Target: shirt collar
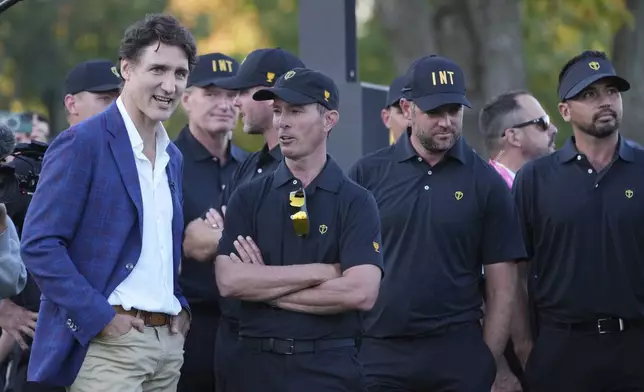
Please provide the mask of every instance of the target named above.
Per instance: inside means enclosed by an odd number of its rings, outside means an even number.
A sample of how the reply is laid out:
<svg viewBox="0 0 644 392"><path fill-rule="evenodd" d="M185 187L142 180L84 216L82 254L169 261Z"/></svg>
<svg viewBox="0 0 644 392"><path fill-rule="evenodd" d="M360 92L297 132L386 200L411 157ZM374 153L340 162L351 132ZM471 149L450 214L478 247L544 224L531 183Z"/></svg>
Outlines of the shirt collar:
<svg viewBox="0 0 644 392"><path fill-rule="evenodd" d="M133 150L141 152L143 151L143 141L136 127L128 113L122 101L122 98L119 96L116 101L116 105L122 117L131 143ZM165 152L170 142L169 137L162 123L159 122L155 133L156 137L157 148Z"/></svg>
<svg viewBox="0 0 644 392"><path fill-rule="evenodd" d="M399 162L401 162L417 157L418 155L411 142L411 130L409 127L406 132L402 134L398 141L393 146L395 155ZM453 146L447 151L446 156L454 158L464 164L466 164L468 160L468 154L471 150L461 135Z"/></svg>
<svg viewBox="0 0 644 392"><path fill-rule="evenodd" d="M560 163L567 163L573 160L580 154L576 147L575 142L574 136L570 136L562 148L558 151L559 159ZM634 148L626 142L626 140L620 135L619 137L616 154L620 157L619 158L627 162L632 162L634 159Z"/></svg>
<svg viewBox="0 0 644 392"><path fill-rule="evenodd" d="M337 193L343 180L343 171L331 157L327 154L327 160L322 170L307 188L320 188L330 192ZM273 187L276 188L281 187L295 178L286 164L286 160L283 160L275 171L273 181Z"/></svg>
<svg viewBox="0 0 644 392"><path fill-rule="evenodd" d="M262 167L266 164L271 160L278 162L282 161L283 157L281 151L280 145L278 144L272 149L268 151L268 145L264 144L263 148L260 151L258 162L258 166Z"/></svg>
<svg viewBox="0 0 644 392"><path fill-rule="evenodd" d="M194 136L187 125L182 130L177 138L185 141L186 151L184 155L184 159L188 158L195 161L212 160L213 156ZM245 151L234 145L229 140L226 153L227 158L231 158L238 162L244 161L248 154Z"/></svg>

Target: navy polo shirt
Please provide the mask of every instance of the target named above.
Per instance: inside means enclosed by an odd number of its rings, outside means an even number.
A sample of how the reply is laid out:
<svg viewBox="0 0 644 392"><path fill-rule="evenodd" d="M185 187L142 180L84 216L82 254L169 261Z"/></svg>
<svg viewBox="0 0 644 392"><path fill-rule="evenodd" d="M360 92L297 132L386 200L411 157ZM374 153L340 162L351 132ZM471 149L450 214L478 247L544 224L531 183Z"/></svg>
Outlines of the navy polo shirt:
<svg viewBox="0 0 644 392"><path fill-rule="evenodd" d="M220 208L219 202L223 191L235 171L249 154L229 143L228 160L223 166L217 158L212 156L205 147L198 142L186 126L178 136L175 143L184 156L183 184L183 192L184 200L183 204L184 222L185 226L195 219L203 216L209 208ZM191 304L202 302L216 302L219 296L217 288L212 275L212 264L205 262L199 262L185 257L182 261L182 271L179 279L183 293Z"/></svg>
<svg viewBox="0 0 644 392"><path fill-rule="evenodd" d="M290 218L289 193L301 188L301 182L293 176L283 160L272 175L265 176L240 186L232 195L227 208L227 220L219 247L219 254L228 255L235 251L233 242L239 235L252 237L260 249L266 265L291 265L315 263L340 263L343 271L355 266L369 264L382 268L382 257L380 251L380 225L376 203L370 193L347 178L333 159L327 156L327 162L318 176L305 188L306 202L310 223L310 234L304 237L297 236ZM357 337L361 329L361 313L355 310L333 315L317 315L287 311L259 302L241 301L240 336L303 339L342 338Z"/></svg>
<svg viewBox="0 0 644 392"><path fill-rule="evenodd" d="M632 147L621 137L615 157L608 167L597 173L584 155L578 152L573 139L569 139L563 148L550 155L524 165L515 178L513 191L519 210L530 263L529 284L540 316L545 319L569 323L591 321L610 316L628 319L644 319L644 151Z"/></svg>
<svg viewBox="0 0 644 392"><path fill-rule="evenodd" d="M256 178L271 174L274 172L283 158L279 144L270 151L266 143L261 150L253 153L238 167L228 185L223 191L221 201L221 205L227 205L231 195L238 187L251 181ZM223 316L232 320L239 320L240 301L233 298L222 298L220 300L220 309Z"/></svg>
<svg viewBox="0 0 644 392"><path fill-rule="evenodd" d="M409 133L404 133L396 144L362 157L350 171L350 177L373 193L379 208L382 227L385 273L376 305L365 318L365 335L376 338L430 335L445 326L478 320L482 317L480 283L482 265L524 259L525 254L516 207L507 186L493 168L483 161L461 137L438 164L431 166L418 156L411 143Z"/></svg>
<svg viewBox="0 0 644 392"><path fill-rule="evenodd" d="M269 151L266 143L261 150L251 153L245 161L238 167L228 185L222 193L221 201L221 205L227 205L231 195L240 185L247 183L254 179L264 175L273 173L283 158L279 144Z"/></svg>

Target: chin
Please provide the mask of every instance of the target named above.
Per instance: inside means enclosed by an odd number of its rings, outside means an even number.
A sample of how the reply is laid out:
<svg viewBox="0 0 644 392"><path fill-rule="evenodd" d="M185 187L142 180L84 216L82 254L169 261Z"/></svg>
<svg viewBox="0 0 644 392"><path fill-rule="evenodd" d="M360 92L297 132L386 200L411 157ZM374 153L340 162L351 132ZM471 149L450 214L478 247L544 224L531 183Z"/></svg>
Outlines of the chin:
<svg viewBox="0 0 644 392"><path fill-rule="evenodd" d="M172 108L167 110L152 109L152 108L145 113L147 117L148 117L153 121L165 122L166 121L171 117L174 112L176 108Z"/></svg>

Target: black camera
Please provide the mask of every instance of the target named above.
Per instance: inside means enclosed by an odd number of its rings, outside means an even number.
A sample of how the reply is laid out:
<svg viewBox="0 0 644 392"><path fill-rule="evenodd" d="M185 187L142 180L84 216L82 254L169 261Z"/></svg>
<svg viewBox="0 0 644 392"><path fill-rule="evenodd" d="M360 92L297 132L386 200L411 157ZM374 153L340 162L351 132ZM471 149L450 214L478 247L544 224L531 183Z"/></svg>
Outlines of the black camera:
<svg viewBox="0 0 644 392"><path fill-rule="evenodd" d="M22 143L18 144L10 155L13 158L7 163L0 165L0 202L5 204L7 209L8 214L16 226L19 232L21 232L26 212L38 182L44 156L48 146L46 143L35 141L29 143Z"/></svg>

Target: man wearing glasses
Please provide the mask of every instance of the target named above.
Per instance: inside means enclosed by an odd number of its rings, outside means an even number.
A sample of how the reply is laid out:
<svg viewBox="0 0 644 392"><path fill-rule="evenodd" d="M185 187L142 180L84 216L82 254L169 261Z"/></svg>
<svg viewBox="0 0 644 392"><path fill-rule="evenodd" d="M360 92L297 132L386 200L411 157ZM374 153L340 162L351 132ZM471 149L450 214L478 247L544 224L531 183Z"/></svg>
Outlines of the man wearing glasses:
<svg viewBox="0 0 644 392"><path fill-rule="evenodd" d="M254 100L273 100L274 121L278 127L278 138L284 159L274 173L240 186L232 195L227 208L227 219L215 264L217 284L222 296L241 299L239 343L229 369L226 391L255 391L280 392L288 390L325 391L331 390L365 391L357 356L356 339L361 332L360 311L370 310L377 298L382 274L380 227L377 206L371 194L348 179L327 152L326 139L338 120L338 91L334 82L321 72L296 67L279 78L274 87L260 90L253 95Z"/></svg>
<svg viewBox="0 0 644 392"><path fill-rule="evenodd" d="M540 104L528 91L511 91L498 96L486 105L479 114L479 129L483 133L490 158L489 162L497 171L511 188L516 172L527 162L554 152L557 130Z"/></svg>
<svg viewBox="0 0 644 392"><path fill-rule="evenodd" d="M527 162L554 152L555 148L556 127L550 123L550 119L538 101L528 91L516 90L501 94L486 104L479 114L479 128L483 135L490 158L489 162L504 180L509 188L511 188L517 171ZM516 312L513 316L510 331L511 338L504 357L499 358L496 382L497 387L506 387L517 388L520 383L524 384L523 371L532 346L529 323L527 294L524 287L519 287L515 303ZM522 262L518 264L518 270L524 270L527 266L527 262Z"/></svg>
<svg viewBox="0 0 644 392"><path fill-rule="evenodd" d="M513 189L522 222L530 269L525 276L535 302L539 324L538 336L526 367L526 380L531 392L560 391L574 392L643 391L642 354L644 350L644 212L644 151L631 147L619 133L623 112L621 94L630 89L630 83L616 75L613 65L603 52L586 51L570 60L563 68L559 77L559 112L565 121L571 123L573 135L562 148L550 155L527 163L517 174Z"/></svg>
<svg viewBox="0 0 644 392"><path fill-rule="evenodd" d="M428 56L416 61L408 72L401 106L410 123L410 129L393 145L362 158L351 170L351 176L356 182L372 192L379 206L382 224L386 272L377 303L365 318L365 330L360 352L370 392L391 391L428 391L437 390L489 392L496 376L496 362L501 358L506 345L517 278L516 261L526 258L516 208L507 187L499 176L469 147L461 136L464 106L471 106L465 95L465 79L459 66L447 58ZM483 330L480 325L482 298L479 287L482 264L488 277L486 292L488 298Z"/></svg>

